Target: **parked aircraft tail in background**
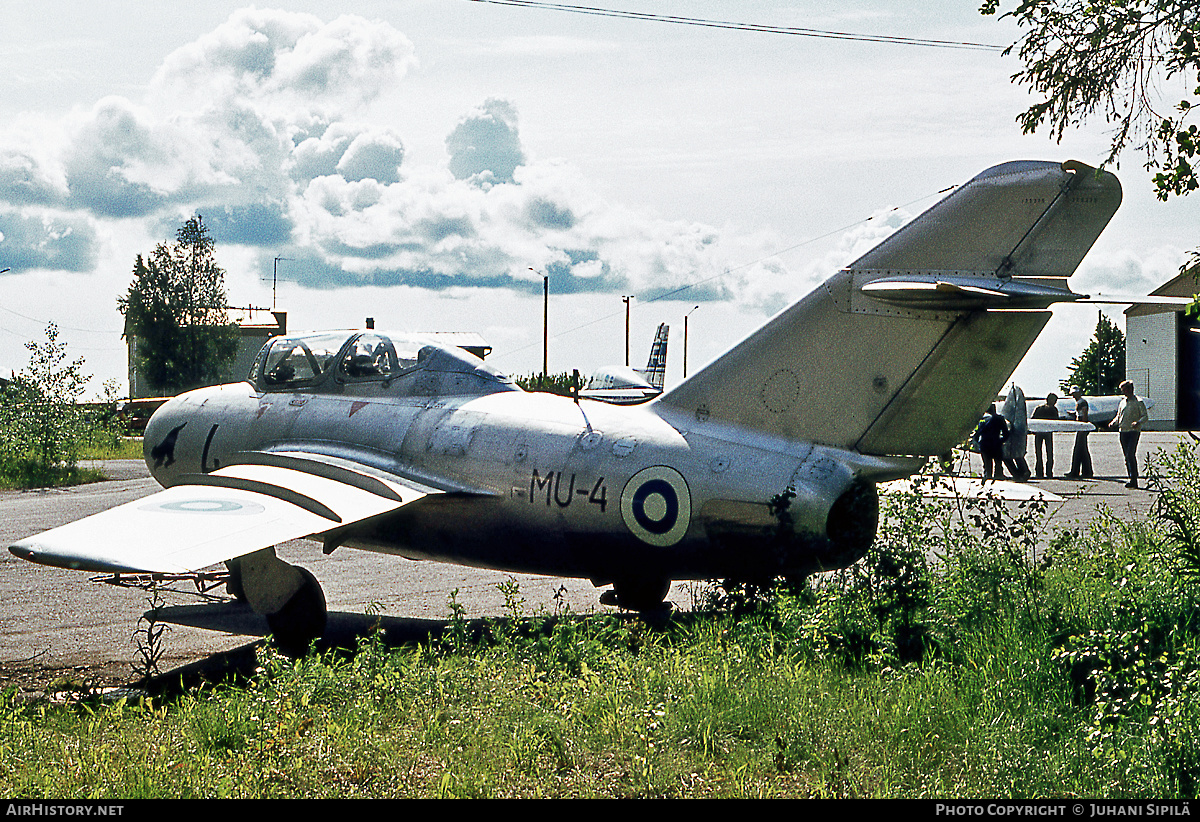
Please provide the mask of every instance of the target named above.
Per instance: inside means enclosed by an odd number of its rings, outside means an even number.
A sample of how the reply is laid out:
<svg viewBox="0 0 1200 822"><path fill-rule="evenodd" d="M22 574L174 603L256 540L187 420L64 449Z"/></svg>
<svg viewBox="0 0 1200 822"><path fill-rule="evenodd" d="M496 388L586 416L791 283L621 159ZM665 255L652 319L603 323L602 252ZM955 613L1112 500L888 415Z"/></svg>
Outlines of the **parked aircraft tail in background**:
<svg viewBox="0 0 1200 822"><path fill-rule="evenodd" d="M607 366L598 370L590 377L586 386L579 392L582 398L593 399L620 405L631 405L646 402L662 393L665 379L669 326L662 322L658 327L645 369L632 369L625 366Z"/></svg>

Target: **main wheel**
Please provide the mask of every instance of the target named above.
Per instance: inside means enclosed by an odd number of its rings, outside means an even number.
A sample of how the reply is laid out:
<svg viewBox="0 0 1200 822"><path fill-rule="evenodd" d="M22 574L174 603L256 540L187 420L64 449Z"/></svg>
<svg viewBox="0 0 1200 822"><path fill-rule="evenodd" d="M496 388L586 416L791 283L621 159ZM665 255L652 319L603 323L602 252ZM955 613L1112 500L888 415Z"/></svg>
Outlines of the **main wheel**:
<svg viewBox="0 0 1200 822"><path fill-rule="evenodd" d="M298 657L306 654L312 641L323 636L327 618L326 601L319 583L312 573L301 567L296 567L304 578L304 584L277 613L265 615L274 637L274 642L281 652L289 656Z"/></svg>
<svg viewBox="0 0 1200 822"><path fill-rule="evenodd" d="M614 604L624 609L639 611L653 611L661 608L664 600L670 589L671 580L663 578L640 578L614 581L613 590L600 597L603 604Z"/></svg>

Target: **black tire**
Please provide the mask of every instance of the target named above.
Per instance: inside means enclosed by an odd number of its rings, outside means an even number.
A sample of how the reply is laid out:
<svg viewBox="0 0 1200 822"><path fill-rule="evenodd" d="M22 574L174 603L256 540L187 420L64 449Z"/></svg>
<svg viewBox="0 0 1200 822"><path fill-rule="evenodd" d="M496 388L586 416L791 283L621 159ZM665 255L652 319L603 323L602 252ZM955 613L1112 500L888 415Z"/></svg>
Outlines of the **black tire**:
<svg viewBox="0 0 1200 822"><path fill-rule="evenodd" d="M227 594L233 598L236 602L246 603L247 601L242 584L242 575L240 561L236 559L225 562L225 564L229 572L229 577L226 583Z"/></svg>
<svg viewBox="0 0 1200 822"><path fill-rule="evenodd" d="M301 657L306 654L313 640L320 639L324 632L327 618L326 601L320 585L315 576L305 568L296 567L305 579L305 583L277 613L265 616L277 647L286 656Z"/></svg>
<svg viewBox="0 0 1200 822"><path fill-rule="evenodd" d="M664 599L670 590L671 580L663 578L640 578L629 580L622 580L613 582L613 589L617 605L624 609L644 612L662 609Z"/></svg>

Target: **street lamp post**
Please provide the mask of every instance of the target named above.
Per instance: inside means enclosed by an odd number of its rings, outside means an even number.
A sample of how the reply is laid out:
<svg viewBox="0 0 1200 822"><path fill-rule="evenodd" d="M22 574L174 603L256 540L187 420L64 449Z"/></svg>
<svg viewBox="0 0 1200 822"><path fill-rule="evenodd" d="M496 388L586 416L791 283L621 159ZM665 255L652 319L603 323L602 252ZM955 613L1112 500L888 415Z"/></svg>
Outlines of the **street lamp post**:
<svg viewBox="0 0 1200 822"><path fill-rule="evenodd" d="M684 332L683 355L683 377L687 378L688 335L688 319L691 314L701 306L697 305L684 314Z"/></svg>
<svg viewBox="0 0 1200 822"><path fill-rule="evenodd" d="M624 296L623 294L622 299L625 304L626 321L625 324L625 366L628 367L630 363L629 350L630 352L630 301L634 298L633 295Z"/></svg>
<svg viewBox="0 0 1200 822"><path fill-rule="evenodd" d="M541 387L545 388L548 380L548 275L544 275L540 272L530 266L528 270L543 277L543 365Z"/></svg>
<svg viewBox="0 0 1200 822"><path fill-rule="evenodd" d="M543 337L543 388L548 380L548 275L543 275L543 289L544 293L543 318L544 322Z"/></svg>

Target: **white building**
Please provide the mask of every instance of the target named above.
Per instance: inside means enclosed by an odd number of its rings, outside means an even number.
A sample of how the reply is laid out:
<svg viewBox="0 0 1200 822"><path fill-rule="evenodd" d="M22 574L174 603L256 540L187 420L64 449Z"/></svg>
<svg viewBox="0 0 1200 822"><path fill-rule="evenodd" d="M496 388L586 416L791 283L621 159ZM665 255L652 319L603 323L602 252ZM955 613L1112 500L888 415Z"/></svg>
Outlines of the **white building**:
<svg viewBox="0 0 1200 822"><path fill-rule="evenodd" d="M257 323L249 318L238 323L240 334L239 347L232 362L216 383L234 382L244 379L249 372L258 354L267 340L274 336L285 334L287 329L287 312L270 312L274 322ZM163 392L150 387L141 373L136 356L136 336L127 329L125 335L127 342L129 397L135 399L164 396Z"/></svg>
<svg viewBox="0 0 1200 822"><path fill-rule="evenodd" d="M1126 378L1133 381L1137 395L1153 398L1154 406L1149 410L1151 430L1185 430L1200 429L1200 322L1188 318L1184 312L1185 305L1147 302L1131 305L1126 311ZM1151 297L1189 298L1200 291L1200 281L1195 274L1188 272L1176 277L1151 293Z"/></svg>

